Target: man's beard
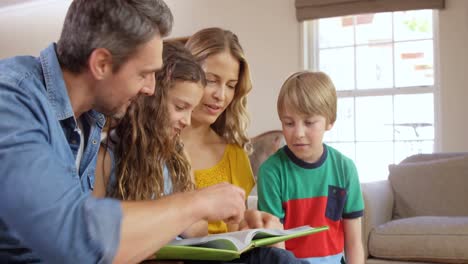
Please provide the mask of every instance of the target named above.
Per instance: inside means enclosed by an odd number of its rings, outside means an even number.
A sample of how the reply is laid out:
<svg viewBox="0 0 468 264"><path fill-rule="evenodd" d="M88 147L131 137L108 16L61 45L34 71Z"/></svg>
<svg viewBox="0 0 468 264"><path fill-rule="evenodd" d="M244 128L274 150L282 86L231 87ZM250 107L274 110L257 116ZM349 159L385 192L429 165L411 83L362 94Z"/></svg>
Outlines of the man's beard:
<svg viewBox="0 0 468 264"><path fill-rule="evenodd" d="M127 105L123 106L121 106L113 110L109 115L111 117L117 120L119 120L123 118L130 109L132 104L133 104L133 101L131 101L131 103Z"/></svg>
<svg viewBox="0 0 468 264"><path fill-rule="evenodd" d="M116 120L120 120L125 116L126 112L125 110L125 112L121 111L117 111L116 113L110 115L110 117Z"/></svg>

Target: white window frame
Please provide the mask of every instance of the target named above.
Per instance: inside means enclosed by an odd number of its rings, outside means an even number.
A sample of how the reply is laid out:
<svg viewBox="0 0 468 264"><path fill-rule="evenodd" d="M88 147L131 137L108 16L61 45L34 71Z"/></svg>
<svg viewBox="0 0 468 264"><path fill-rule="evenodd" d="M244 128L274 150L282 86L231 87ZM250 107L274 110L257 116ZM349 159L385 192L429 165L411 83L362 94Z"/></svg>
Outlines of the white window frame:
<svg viewBox="0 0 468 264"><path fill-rule="evenodd" d="M439 68L440 62L438 24L439 26L438 10L433 10L433 40L434 72L434 86L424 86L406 87L379 89L359 89L343 91L337 91L338 98L369 96L380 96L387 95L391 96L401 94L410 94L433 93L434 103L434 147L433 152L437 152L441 150L441 144L440 139L442 135L440 126L441 122L440 103L440 72ZM319 60L318 56L319 48L318 25L317 20L300 22L300 35L302 68L306 70L319 70ZM393 74L393 78L395 78L395 74Z"/></svg>
<svg viewBox="0 0 468 264"><path fill-rule="evenodd" d="M441 133L440 92L440 67L439 40L439 27L438 10L432 10L433 33L432 37L433 45L433 69L434 81L433 85L423 86L405 87L378 89L357 89L357 75L354 71L354 90L337 91L338 98L354 98L354 107L356 107L356 98L370 96L390 96L395 100L395 95L431 93L433 96L434 121L433 126L434 135L432 152L439 152L441 149ZM300 46L302 55L301 60L303 69L308 70L319 70L319 50L318 20L300 22ZM395 138L395 133L392 141L394 147L393 158L393 162L396 163L402 158L395 150L395 144L402 141ZM356 144L363 141L356 139L356 114L354 114L354 137L353 141L335 141L338 143L352 143ZM393 83L395 86L395 65L396 61L394 56L392 56L393 70ZM381 180L384 178L378 176L374 179L370 178L367 174L365 182L370 181ZM357 148L354 148L354 157L358 159L357 154ZM354 57L355 69L357 69L356 53ZM394 40L392 40L392 51L395 52ZM353 42L354 51L355 53L357 45ZM358 168L358 171L365 168ZM385 143L390 141L381 141ZM329 142L332 144L336 142Z"/></svg>

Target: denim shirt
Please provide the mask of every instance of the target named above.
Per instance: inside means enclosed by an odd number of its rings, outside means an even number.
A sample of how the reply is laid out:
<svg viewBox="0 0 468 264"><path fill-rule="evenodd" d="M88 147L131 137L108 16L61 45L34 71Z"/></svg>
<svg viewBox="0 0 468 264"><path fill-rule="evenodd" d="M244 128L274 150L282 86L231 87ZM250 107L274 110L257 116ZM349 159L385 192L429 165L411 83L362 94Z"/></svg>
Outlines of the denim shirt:
<svg viewBox="0 0 468 264"><path fill-rule="evenodd" d="M80 167L76 169L75 160L80 141L76 123L55 49L55 44L51 44L37 58L26 56L16 57L0 61L0 263L11 262L80 263L111 263L116 253L120 237L120 228L122 217L122 210L119 202L111 199L96 199L90 195L93 188L95 166L100 139L100 133L105 121L104 116L92 110L85 113L80 117L85 131L85 146L81 161Z"/></svg>

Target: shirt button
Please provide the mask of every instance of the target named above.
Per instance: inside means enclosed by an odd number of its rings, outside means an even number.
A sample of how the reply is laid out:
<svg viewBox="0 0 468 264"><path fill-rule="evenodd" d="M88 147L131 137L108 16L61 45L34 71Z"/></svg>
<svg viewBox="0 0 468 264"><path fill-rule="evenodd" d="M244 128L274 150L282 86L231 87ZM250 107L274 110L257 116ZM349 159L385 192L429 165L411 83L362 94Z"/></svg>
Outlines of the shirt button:
<svg viewBox="0 0 468 264"><path fill-rule="evenodd" d="M94 140L93 139L92 144L96 145L94 144L97 144L97 142L98 141Z"/></svg>

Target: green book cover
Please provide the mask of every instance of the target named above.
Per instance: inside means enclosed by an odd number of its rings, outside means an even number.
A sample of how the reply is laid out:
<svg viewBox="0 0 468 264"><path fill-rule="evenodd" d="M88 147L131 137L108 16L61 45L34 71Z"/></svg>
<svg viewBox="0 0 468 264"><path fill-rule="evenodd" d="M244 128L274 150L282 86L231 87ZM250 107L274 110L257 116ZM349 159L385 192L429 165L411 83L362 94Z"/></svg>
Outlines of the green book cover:
<svg viewBox="0 0 468 264"><path fill-rule="evenodd" d="M173 241L159 250L155 255L155 259L166 260L212 260L227 261L239 258L241 254L256 247L266 246L291 239L316 233L328 230L328 226L316 227L302 226L295 228L286 230L268 229L255 229L211 235L199 238L192 238Z"/></svg>

